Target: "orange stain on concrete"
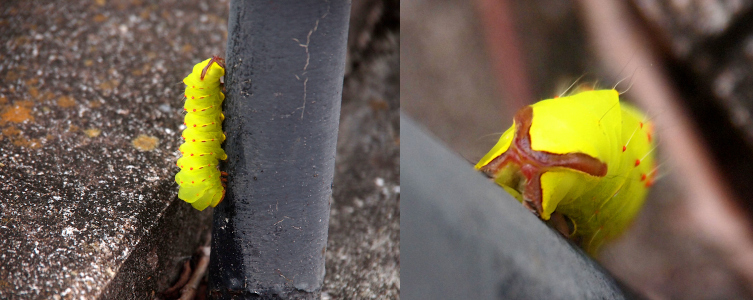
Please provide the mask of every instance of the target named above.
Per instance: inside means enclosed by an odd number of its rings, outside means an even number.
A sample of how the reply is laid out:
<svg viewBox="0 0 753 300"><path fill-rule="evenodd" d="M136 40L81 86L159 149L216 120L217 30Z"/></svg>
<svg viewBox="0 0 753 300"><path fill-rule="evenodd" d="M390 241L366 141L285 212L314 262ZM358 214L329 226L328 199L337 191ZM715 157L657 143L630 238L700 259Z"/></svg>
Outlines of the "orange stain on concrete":
<svg viewBox="0 0 753 300"><path fill-rule="evenodd" d="M16 123L21 123L27 121L31 121L35 120L32 114L32 103L27 101L21 101L13 105L8 106L1 110L0 117L0 124L4 124L9 122Z"/></svg>
<svg viewBox="0 0 753 300"><path fill-rule="evenodd" d="M37 149L41 148L42 144L39 139L27 139L23 137L17 137L19 138L12 139L12 143L16 146L28 148L33 149Z"/></svg>
<svg viewBox="0 0 753 300"><path fill-rule="evenodd" d="M1 131L3 135L9 137L13 137L21 134L20 130L14 127L9 127L2 129L2 131Z"/></svg>
<svg viewBox="0 0 753 300"><path fill-rule="evenodd" d="M13 145L27 148L36 149L41 148L42 142L38 139L29 139L21 135L21 131L13 126L4 128L0 132L0 140L7 138L11 141Z"/></svg>
<svg viewBox="0 0 753 300"><path fill-rule="evenodd" d="M88 137L93 138L98 136L101 134L101 130L96 128L92 128L84 130L84 132Z"/></svg>
<svg viewBox="0 0 753 300"><path fill-rule="evenodd" d="M98 14L94 16L93 20L98 23L105 22L103 21L107 20L107 17L102 14Z"/></svg>
<svg viewBox="0 0 753 300"><path fill-rule="evenodd" d="M76 104L75 100L71 97L67 96L60 96L57 101L57 105L62 108L67 108L75 106Z"/></svg>
<svg viewBox="0 0 753 300"><path fill-rule="evenodd" d="M138 150L142 152L146 151L150 151L155 149L159 143L159 139L157 137L145 135L142 134L132 141L133 146Z"/></svg>

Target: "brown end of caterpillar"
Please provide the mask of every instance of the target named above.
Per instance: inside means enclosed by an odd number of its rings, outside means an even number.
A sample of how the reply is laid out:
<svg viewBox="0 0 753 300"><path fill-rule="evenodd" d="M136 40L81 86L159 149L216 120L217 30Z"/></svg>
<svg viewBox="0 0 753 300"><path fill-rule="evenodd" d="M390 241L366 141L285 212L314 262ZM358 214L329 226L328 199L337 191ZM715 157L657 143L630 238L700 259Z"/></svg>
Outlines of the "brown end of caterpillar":
<svg viewBox="0 0 753 300"><path fill-rule="evenodd" d="M551 217L546 223L567 238L575 238L576 229L576 225L574 224L570 218L565 215L555 211L551 215Z"/></svg>
<svg viewBox="0 0 753 300"><path fill-rule="evenodd" d="M518 111L515 116L515 134L512 142L508 150L479 169L490 177L496 179L503 169L512 170L516 176L511 176L511 181L504 184L520 191L524 200L523 205L539 218L543 212L543 206L542 191L540 179L542 174L554 168L568 168L580 171L600 178L607 174L607 165L595 158L582 153L555 154L543 151L536 151L531 149L531 141L530 130L533 120L533 109L530 105Z"/></svg>
<svg viewBox="0 0 753 300"><path fill-rule="evenodd" d="M209 67L213 64L211 63L216 63L224 69L225 67L225 61L224 59L216 55L212 57L207 65L207 66L204 67L201 74L200 79L203 80Z"/></svg>

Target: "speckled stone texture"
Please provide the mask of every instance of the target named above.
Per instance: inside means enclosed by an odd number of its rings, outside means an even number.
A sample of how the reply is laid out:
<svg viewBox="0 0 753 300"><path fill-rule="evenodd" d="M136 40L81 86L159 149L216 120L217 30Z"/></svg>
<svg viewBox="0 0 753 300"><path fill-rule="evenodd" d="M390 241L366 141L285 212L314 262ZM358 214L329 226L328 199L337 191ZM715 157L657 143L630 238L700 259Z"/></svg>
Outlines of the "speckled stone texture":
<svg viewBox="0 0 753 300"><path fill-rule="evenodd" d="M72 1L4 1L0 8L0 299L144 299L156 297L176 280L181 266L206 240L212 211L199 212L177 198L177 186L174 181L182 121L182 80L196 62L225 52L228 1L204 1L76 0ZM349 53L337 161L323 299L360 298L397 298L399 293L399 101L397 1L366 1L352 6L360 21L353 23Z"/></svg>
<svg viewBox="0 0 753 300"><path fill-rule="evenodd" d="M0 139L0 299L116 299L141 298L155 294L169 286L183 260L192 254L209 228L210 211L197 212L176 198L177 190L173 177L177 169L173 164L179 155L183 78L194 63L213 54L223 53L227 3L164 1L154 4L138 1L19 1L3 2L0 13Z"/></svg>
<svg viewBox="0 0 753 300"><path fill-rule="evenodd" d="M400 128L399 113L400 107L399 0L371 0L367 1L353 1L352 5L345 79L338 141L332 205L326 257L326 271L322 299L400 299Z"/></svg>

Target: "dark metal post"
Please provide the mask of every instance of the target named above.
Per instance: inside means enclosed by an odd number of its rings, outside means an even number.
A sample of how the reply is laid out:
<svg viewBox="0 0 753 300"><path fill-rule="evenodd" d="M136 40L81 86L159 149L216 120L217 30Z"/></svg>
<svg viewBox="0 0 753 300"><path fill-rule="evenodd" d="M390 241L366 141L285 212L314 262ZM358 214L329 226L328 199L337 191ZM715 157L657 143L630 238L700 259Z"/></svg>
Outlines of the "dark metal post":
<svg viewBox="0 0 753 300"><path fill-rule="evenodd" d="M210 296L216 299L315 299L319 297L325 271L324 264L343 78L350 7L349 0L329 0L240 1L231 1L228 35L225 114L224 129L227 135L225 150L229 156L224 169L230 174L226 197L215 209L210 270Z"/></svg>

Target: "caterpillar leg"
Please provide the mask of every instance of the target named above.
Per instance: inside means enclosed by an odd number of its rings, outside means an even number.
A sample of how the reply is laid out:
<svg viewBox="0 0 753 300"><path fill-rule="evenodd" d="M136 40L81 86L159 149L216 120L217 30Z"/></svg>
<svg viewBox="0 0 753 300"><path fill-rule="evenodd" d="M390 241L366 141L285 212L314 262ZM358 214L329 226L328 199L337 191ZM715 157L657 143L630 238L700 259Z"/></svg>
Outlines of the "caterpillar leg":
<svg viewBox="0 0 753 300"><path fill-rule="evenodd" d="M217 203L217 204L221 203L224 199L226 191L227 185L224 183L227 182L227 178L224 178L230 175L227 172L221 171L221 175L220 178L222 186L223 186L222 195L220 199Z"/></svg>
<svg viewBox="0 0 753 300"><path fill-rule="evenodd" d="M575 223L568 217L556 211L551 214L550 219L546 223L555 229L565 237L568 238L573 238L576 231Z"/></svg>
<svg viewBox="0 0 753 300"><path fill-rule="evenodd" d="M217 204L221 203L224 199L226 191L227 190L223 189L221 198L220 199ZM222 185L225 186L225 184Z"/></svg>

